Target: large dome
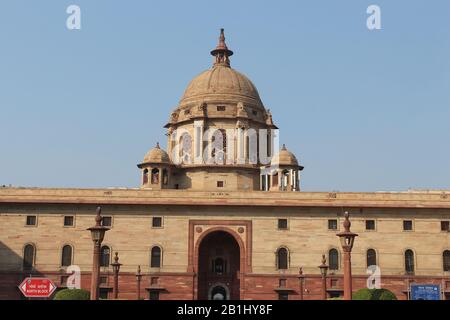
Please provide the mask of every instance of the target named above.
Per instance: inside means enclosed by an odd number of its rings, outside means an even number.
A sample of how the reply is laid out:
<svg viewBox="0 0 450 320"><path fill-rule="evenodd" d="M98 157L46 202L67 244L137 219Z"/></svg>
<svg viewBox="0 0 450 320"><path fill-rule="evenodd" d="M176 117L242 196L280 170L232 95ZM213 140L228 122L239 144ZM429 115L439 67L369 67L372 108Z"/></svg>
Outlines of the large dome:
<svg viewBox="0 0 450 320"><path fill-rule="evenodd" d="M192 80L187 87L181 99L180 104L183 104L200 100L204 101L213 100L224 97L222 96L226 94L228 98L238 100L246 100L250 99L255 105L262 105L257 89L251 81L246 76L230 67L226 65L216 64L210 69L203 72Z"/></svg>
<svg viewBox="0 0 450 320"><path fill-rule="evenodd" d="M255 86L248 77L230 67L230 57L234 53L226 46L223 28L219 38L219 43L215 49L210 52L214 57L214 63L212 67L198 75L190 81L180 101L179 107L201 103L230 103L232 104L240 102L260 109L264 109L258 92Z"/></svg>

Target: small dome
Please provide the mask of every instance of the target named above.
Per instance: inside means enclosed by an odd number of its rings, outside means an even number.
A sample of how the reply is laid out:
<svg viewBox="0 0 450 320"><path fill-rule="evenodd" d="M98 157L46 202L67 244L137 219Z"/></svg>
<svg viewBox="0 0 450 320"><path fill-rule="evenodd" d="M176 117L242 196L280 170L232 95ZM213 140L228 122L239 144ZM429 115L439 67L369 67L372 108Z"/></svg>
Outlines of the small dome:
<svg viewBox="0 0 450 320"><path fill-rule="evenodd" d="M158 142L156 146L152 149L145 155L143 163L162 163L169 164L171 163L169 155L163 150L160 147Z"/></svg>
<svg viewBox="0 0 450 320"><path fill-rule="evenodd" d="M294 166L299 166L297 159L293 153L288 150L287 149L283 143L283 146L279 153L273 156L271 163L271 165Z"/></svg>

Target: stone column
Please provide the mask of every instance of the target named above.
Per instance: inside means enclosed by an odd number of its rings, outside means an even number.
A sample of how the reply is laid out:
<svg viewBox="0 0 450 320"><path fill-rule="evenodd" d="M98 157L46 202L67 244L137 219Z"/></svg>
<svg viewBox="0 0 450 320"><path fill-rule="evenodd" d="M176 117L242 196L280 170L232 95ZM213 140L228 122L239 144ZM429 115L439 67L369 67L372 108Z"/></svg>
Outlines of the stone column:
<svg viewBox="0 0 450 320"><path fill-rule="evenodd" d="M244 164L245 162L245 140L244 129L240 128L238 128L236 129L237 133L237 163L240 164Z"/></svg>
<svg viewBox="0 0 450 320"><path fill-rule="evenodd" d="M193 163L196 164L202 164L203 162L203 144L204 124L204 120L195 120L194 123L194 148L193 146L194 154L194 159Z"/></svg>

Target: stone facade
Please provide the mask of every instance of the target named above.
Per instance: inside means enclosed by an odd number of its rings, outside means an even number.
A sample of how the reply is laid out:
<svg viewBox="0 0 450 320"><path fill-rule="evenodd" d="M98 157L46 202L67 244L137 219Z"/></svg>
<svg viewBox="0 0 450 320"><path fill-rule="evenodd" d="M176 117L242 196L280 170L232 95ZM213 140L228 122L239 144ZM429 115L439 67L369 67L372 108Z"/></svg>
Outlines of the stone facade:
<svg viewBox="0 0 450 320"><path fill-rule="evenodd" d="M198 248L201 236L213 230L225 230L239 239L243 263L240 269L241 299L276 298L280 279L287 279L286 287L292 290L290 298L299 298L298 271L301 266L306 277L306 298L320 298L320 279L318 267L321 255L334 248L341 254L339 240L336 234L342 228L343 210L350 211L353 231L359 234L352 255L356 286L365 285L366 273L366 253L369 248L377 252L377 264L381 270L383 286L393 289L400 298L406 298L407 281L440 283L449 286L450 272L443 272L443 252L450 248L450 233L441 230L441 222L450 220L450 201L441 193L341 193L227 192L221 193L178 190L157 191L145 190L22 189L6 188L0 190L0 270L2 279L0 289L3 297L19 297L17 286L11 286L12 278L17 279L27 275L22 268L23 251L26 244L31 243L36 247L34 272L52 277L59 283L65 269L61 264L63 246L69 244L73 249L72 263L81 267L83 283L88 288L92 259L92 242L87 228L93 225L96 206L102 204L103 216L112 217L111 230L107 232L103 244L109 246L112 252L119 252L121 263L121 298L134 298L136 293L136 282L134 275L139 264L144 275L143 287L150 287L150 278L157 277L159 286L165 289L160 294L161 299L195 299L195 283L198 270ZM289 254L288 269L277 270L276 252L279 247L287 247ZM342 265L339 258L339 270L329 272L330 290L341 290ZM408 248L415 252L414 275L405 273L404 253ZM161 268L150 268L150 251L153 246L162 248ZM25 226L27 215L37 215L36 226ZM74 216L74 227L64 227L64 216ZM162 217L162 227L152 227L152 217ZM329 219L337 219L338 230L328 230ZM412 231L403 231L403 220L412 220ZM366 220L375 220L375 230L366 230ZM278 219L287 219L287 228L279 230ZM101 270L111 279L112 267L106 267Z"/></svg>

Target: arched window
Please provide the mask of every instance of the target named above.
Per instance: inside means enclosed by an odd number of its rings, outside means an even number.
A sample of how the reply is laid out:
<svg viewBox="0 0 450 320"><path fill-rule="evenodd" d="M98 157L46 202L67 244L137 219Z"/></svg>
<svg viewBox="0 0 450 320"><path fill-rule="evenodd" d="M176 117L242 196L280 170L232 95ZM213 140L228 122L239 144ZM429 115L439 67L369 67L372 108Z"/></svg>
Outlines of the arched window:
<svg viewBox="0 0 450 320"><path fill-rule="evenodd" d="M179 153L180 161L187 164L191 163L192 145L192 139L189 133L185 132L181 135L179 143Z"/></svg>
<svg viewBox="0 0 450 320"><path fill-rule="evenodd" d="M332 270L339 270L339 254L338 250L334 248L329 250L329 255L328 259L329 263L329 269Z"/></svg>
<svg viewBox="0 0 450 320"><path fill-rule="evenodd" d="M222 274L226 273L226 261L223 259L219 257L213 260L213 272L218 275L222 275Z"/></svg>
<svg viewBox="0 0 450 320"><path fill-rule="evenodd" d="M69 245L64 245L62 249L62 255L61 262L61 266L70 266L72 263L72 247Z"/></svg>
<svg viewBox="0 0 450 320"><path fill-rule="evenodd" d="M405 269L406 273L414 273L414 253L412 250L408 249L409 250L406 250L404 255L405 261Z"/></svg>
<svg viewBox="0 0 450 320"><path fill-rule="evenodd" d="M445 250L443 253L443 271L450 271L450 250Z"/></svg>
<svg viewBox="0 0 450 320"><path fill-rule="evenodd" d="M279 248L277 251L277 265L278 269L288 269L288 250L285 248Z"/></svg>
<svg viewBox="0 0 450 320"><path fill-rule="evenodd" d="M33 268L35 259L35 249L34 245L30 244L28 244L24 247L23 264L23 269L26 270L30 270Z"/></svg>
<svg viewBox="0 0 450 320"><path fill-rule="evenodd" d="M143 172L143 182L142 182L144 185L148 183L148 169L144 169Z"/></svg>
<svg viewBox="0 0 450 320"><path fill-rule="evenodd" d="M154 168L153 170L152 168L151 175L151 184L158 184L159 182L159 170L158 168Z"/></svg>
<svg viewBox="0 0 450 320"><path fill-rule="evenodd" d="M103 246L102 245L100 255L101 253L100 262L100 266L103 267L108 267L110 263L110 253L111 251L109 247L107 246Z"/></svg>
<svg viewBox="0 0 450 320"><path fill-rule="evenodd" d="M153 246L151 250L151 257L150 266L153 268L160 268L161 266L161 248L157 246Z"/></svg>
<svg viewBox="0 0 450 320"><path fill-rule="evenodd" d="M212 137L211 144L212 145L211 156L215 162L220 164L224 164L226 159L226 148L227 144L226 135L226 130L224 129L219 129L214 132L214 133ZM217 154L217 159L216 157Z"/></svg>
<svg viewBox="0 0 450 320"><path fill-rule="evenodd" d="M367 252L367 258L366 256L367 263L367 267L371 266L372 265L377 265L377 260L376 251L373 249L368 249Z"/></svg>

